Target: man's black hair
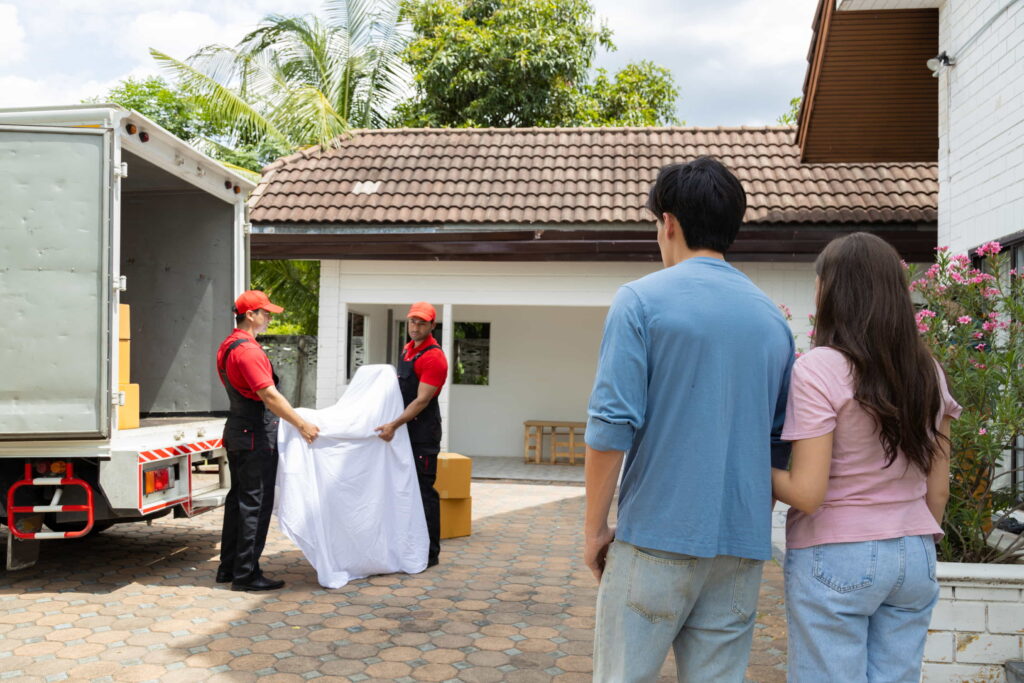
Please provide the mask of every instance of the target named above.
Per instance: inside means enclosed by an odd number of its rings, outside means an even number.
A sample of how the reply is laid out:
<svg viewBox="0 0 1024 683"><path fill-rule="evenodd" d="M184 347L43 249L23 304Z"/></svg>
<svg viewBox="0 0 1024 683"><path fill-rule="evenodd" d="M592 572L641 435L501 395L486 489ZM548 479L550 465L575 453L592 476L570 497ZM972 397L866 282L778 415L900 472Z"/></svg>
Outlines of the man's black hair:
<svg viewBox="0 0 1024 683"><path fill-rule="evenodd" d="M720 162L710 157L701 156L688 163L669 164L661 169L649 193L646 208L660 220L665 212L673 214L680 223L686 244L691 250L708 249L723 253L727 251L737 236L746 208L745 192L739 180Z"/></svg>
<svg viewBox="0 0 1024 683"><path fill-rule="evenodd" d="M236 306L232 306L232 310L235 314L236 326L241 324L246 318L245 314L239 314Z"/></svg>

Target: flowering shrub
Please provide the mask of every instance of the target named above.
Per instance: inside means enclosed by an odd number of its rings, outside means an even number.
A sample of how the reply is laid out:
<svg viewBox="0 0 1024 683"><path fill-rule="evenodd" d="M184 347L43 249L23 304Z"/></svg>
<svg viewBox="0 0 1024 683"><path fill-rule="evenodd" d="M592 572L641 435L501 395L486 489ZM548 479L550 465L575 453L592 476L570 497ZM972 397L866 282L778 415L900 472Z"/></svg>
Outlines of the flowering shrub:
<svg viewBox="0 0 1024 683"><path fill-rule="evenodd" d="M941 560L965 562L1008 562L1024 556L1024 534L993 548L987 541L994 523L1015 509L1024 509L1019 499L1021 492L1012 490L1007 451L1024 430L1024 274L1008 269L1007 259L997 242L988 242L977 250L977 255L985 258L985 270L974 269L969 255L951 254L945 246L937 249L937 262L920 275L911 270L910 289L923 306L916 314L918 328L946 372L951 394L964 408L960 420L953 421L951 431L951 496L943 526L945 535L939 547Z"/></svg>

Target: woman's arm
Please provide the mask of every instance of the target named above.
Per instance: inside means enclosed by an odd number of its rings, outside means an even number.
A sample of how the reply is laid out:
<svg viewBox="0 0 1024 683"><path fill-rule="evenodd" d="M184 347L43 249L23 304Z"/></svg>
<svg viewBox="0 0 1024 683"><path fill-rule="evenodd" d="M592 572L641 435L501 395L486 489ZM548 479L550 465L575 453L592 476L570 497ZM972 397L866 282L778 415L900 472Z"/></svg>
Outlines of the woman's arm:
<svg viewBox="0 0 1024 683"><path fill-rule="evenodd" d="M926 481L926 502L930 511L937 523L941 525L943 519L945 507L949 498L950 454L950 446L949 439L951 419L945 416L940 426L940 433L944 438L940 438L939 449L932 462L931 469Z"/></svg>
<svg viewBox="0 0 1024 683"><path fill-rule="evenodd" d="M773 497L807 514L813 514L824 500L828 484L832 453L833 431L821 436L795 441L793 445L790 470L772 469Z"/></svg>

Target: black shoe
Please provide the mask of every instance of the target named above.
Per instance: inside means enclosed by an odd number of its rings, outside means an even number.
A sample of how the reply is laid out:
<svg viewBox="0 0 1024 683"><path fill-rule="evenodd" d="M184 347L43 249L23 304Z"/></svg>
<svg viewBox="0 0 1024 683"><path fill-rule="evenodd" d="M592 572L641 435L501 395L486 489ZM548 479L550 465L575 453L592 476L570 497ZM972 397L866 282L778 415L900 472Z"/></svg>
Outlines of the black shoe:
<svg viewBox="0 0 1024 683"><path fill-rule="evenodd" d="M233 576L232 574L222 570L218 570L215 579L216 583L228 583L233 581Z"/></svg>
<svg viewBox="0 0 1024 683"><path fill-rule="evenodd" d="M433 558L428 558L428 562L427 566L428 568L439 564L439 558L437 557L431 557Z"/></svg>
<svg viewBox="0 0 1024 683"><path fill-rule="evenodd" d="M236 591L265 591L274 590L282 588L286 583L282 580L273 580L261 575L248 582L232 582L231 586L231 590Z"/></svg>

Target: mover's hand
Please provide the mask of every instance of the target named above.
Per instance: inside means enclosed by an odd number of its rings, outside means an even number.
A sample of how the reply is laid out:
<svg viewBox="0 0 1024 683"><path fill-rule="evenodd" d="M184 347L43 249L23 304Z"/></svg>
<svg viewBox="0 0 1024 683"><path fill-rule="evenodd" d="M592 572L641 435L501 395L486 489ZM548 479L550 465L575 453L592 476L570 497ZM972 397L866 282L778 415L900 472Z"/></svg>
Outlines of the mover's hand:
<svg viewBox="0 0 1024 683"><path fill-rule="evenodd" d="M320 431L318 426L308 421L303 423L299 430L301 435L307 443L312 443Z"/></svg>
<svg viewBox="0 0 1024 683"><path fill-rule="evenodd" d="M605 567L608 550L615 536L614 529L606 526L595 534L585 534L584 557L585 563L591 570L596 580L600 583Z"/></svg>
<svg viewBox="0 0 1024 683"><path fill-rule="evenodd" d="M390 423L376 427L374 431L377 432L379 437L386 442L390 442L394 436L396 428L393 424Z"/></svg>

